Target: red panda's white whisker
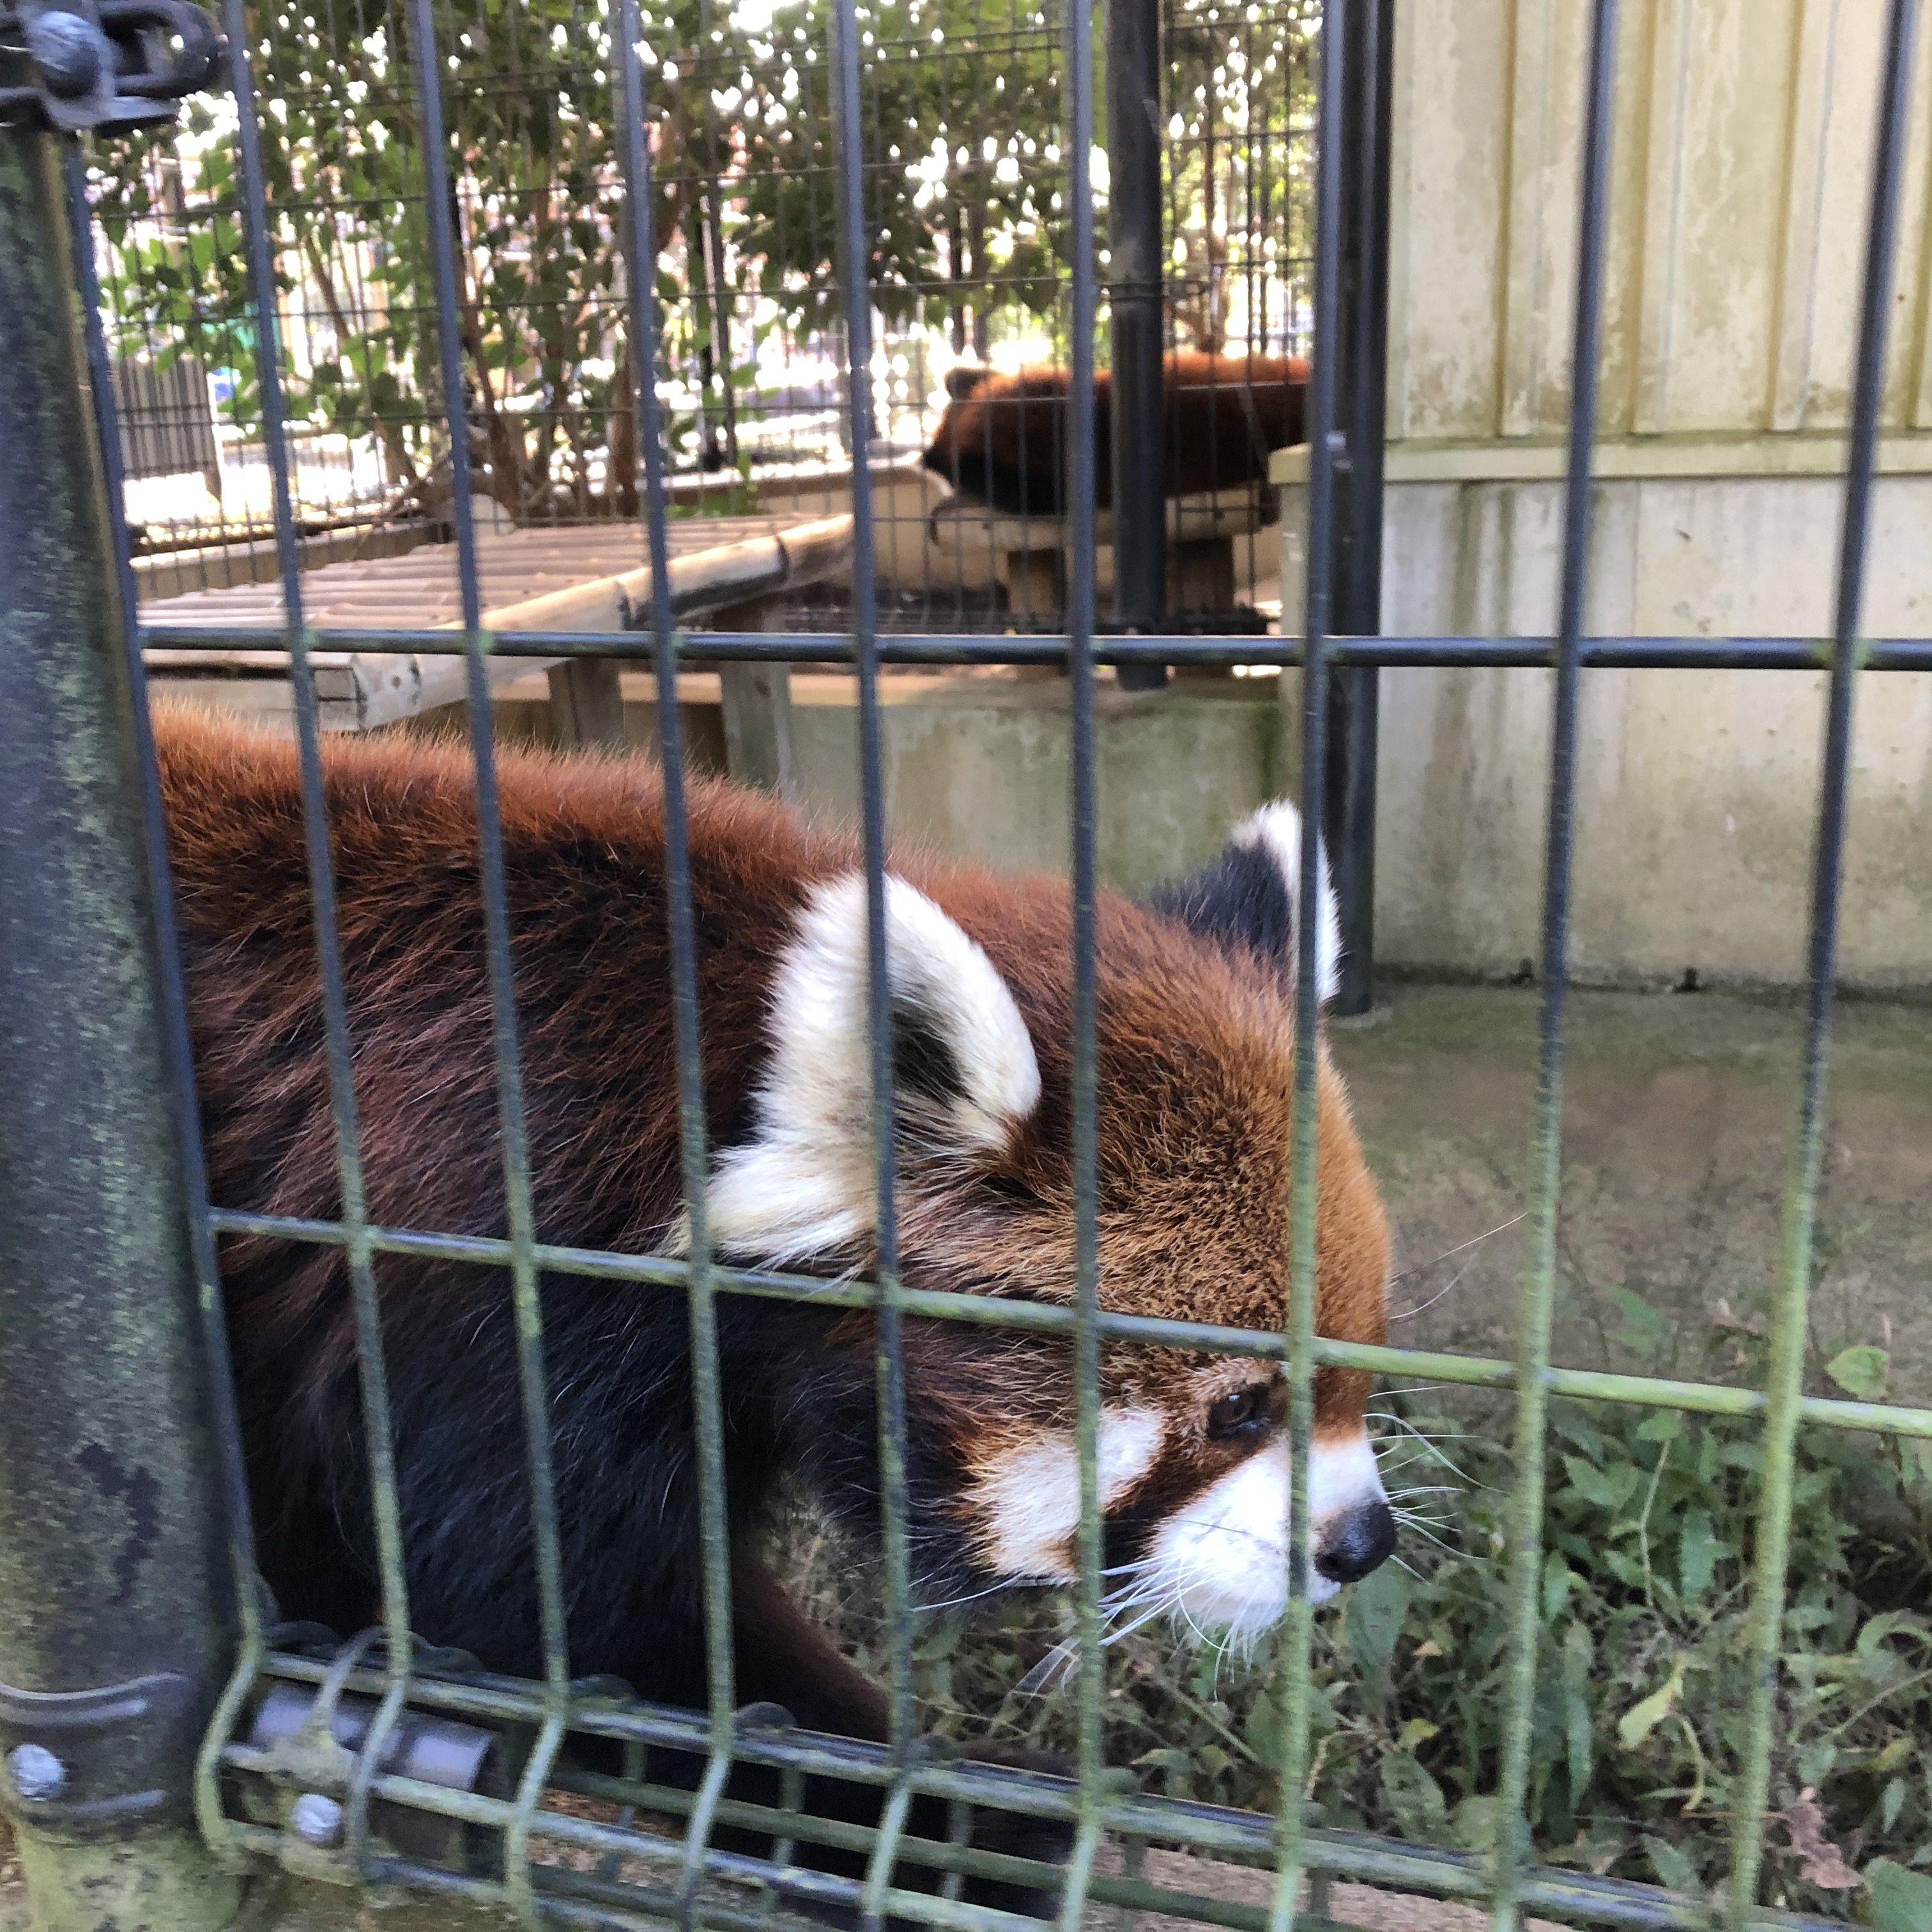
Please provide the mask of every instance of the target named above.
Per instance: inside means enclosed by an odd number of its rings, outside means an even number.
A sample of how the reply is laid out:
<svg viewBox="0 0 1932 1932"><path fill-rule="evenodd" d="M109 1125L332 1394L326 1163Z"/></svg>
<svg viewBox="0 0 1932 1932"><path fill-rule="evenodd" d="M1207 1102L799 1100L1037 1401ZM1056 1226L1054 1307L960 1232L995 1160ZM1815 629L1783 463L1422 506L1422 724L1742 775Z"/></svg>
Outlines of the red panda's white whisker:
<svg viewBox="0 0 1932 1932"><path fill-rule="evenodd" d="M1136 1631L1162 1614L1168 1604L1169 1592L1164 1591L1125 1597L1118 1592L1102 1599L1101 1607L1108 1620L1101 1635L1103 1646L1112 1643ZM1057 1686L1055 1681L1070 1682L1078 1670L1078 1639L1066 1638L1053 1646L1020 1680L1012 1694L1029 1696L1045 1694ZM1141 1608L1143 1614L1122 1628L1118 1619L1136 1608Z"/></svg>
<svg viewBox="0 0 1932 1932"><path fill-rule="evenodd" d="M1526 1217L1526 1214L1521 1213L1482 1234L1472 1238L1443 1252L1429 1262L1418 1264L1390 1277L1390 1286L1423 1272L1520 1223Z"/></svg>
<svg viewBox="0 0 1932 1932"><path fill-rule="evenodd" d="M1404 1526L1434 1544L1448 1555L1459 1557L1465 1556L1466 1552L1450 1544L1434 1534L1430 1528L1420 1522L1405 1521Z"/></svg>
<svg viewBox="0 0 1932 1932"><path fill-rule="evenodd" d="M1462 1281L1474 1264L1473 1259L1463 1265L1442 1289L1424 1301L1408 1310L1391 1314L1388 1318L1391 1322L1413 1318L1432 1307L1450 1294Z"/></svg>
<svg viewBox="0 0 1932 1932"><path fill-rule="evenodd" d="M915 1605L915 1609L922 1612L935 1612L976 1601L1018 1588L1027 1587L1023 1580L1003 1578L986 1587L950 1598L932 1602L921 1602Z"/></svg>
<svg viewBox="0 0 1932 1932"><path fill-rule="evenodd" d="M1077 1654L1077 1640L1069 1639L1056 1644L1019 1681L1011 1695L1030 1696L1044 1694L1053 1687L1053 1679L1064 1668L1070 1676Z"/></svg>
<svg viewBox="0 0 1932 1932"><path fill-rule="evenodd" d="M1475 1487L1496 1493L1496 1486L1482 1483L1457 1466L1438 1446L1437 1439L1429 1436L1392 1412L1370 1412L1375 1419L1385 1420L1406 1431L1419 1447L1462 1481ZM1470 1435L1450 1435L1441 1440L1472 1439Z"/></svg>

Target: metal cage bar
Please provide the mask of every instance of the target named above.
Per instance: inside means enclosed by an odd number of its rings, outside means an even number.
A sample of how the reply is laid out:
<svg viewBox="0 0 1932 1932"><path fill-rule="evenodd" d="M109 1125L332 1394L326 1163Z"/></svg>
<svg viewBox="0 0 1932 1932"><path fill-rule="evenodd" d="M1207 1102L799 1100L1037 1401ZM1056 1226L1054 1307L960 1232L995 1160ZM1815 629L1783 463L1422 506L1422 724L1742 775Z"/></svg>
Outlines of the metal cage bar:
<svg viewBox="0 0 1932 1932"><path fill-rule="evenodd" d="M706 1766L683 1840L674 1914L681 1924L692 1924L710 1838L732 1761L735 1681L728 1510L724 1486L723 1400L718 1330L717 1293L706 1213L707 1136L700 1045L697 959L674 638L670 602L664 472L656 377L659 331L650 266L658 259L640 62L642 35L638 0L620 0L615 59L622 128L628 248L627 305L651 574L650 635L660 716L664 850L682 1192L688 1233L687 1309L700 1478L700 1532L708 1708L704 1746Z"/></svg>
<svg viewBox="0 0 1932 1932"><path fill-rule="evenodd" d="M1067 154L1072 256L1067 499L1071 514L1070 578L1066 610L1071 762L1072 1056L1072 1173L1074 1199L1076 1441L1079 1489L1076 1596L1078 1796L1076 1832L1060 1902L1060 1932L1078 1932L1090 1892L1104 1815L1102 1492L1099 1472L1101 1358L1100 1336L1098 976L1096 915L1098 801L1093 644L1096 618L1094 338L1097 320L1095 234L1090 174L1094 139L1094 17L1090 0L1066 0L1064 59L1068 84Z"/></svg>
<svg viewBox="0 0 1932 1932"><path fill-rule="evenodd" d="M1796 636L1780 638L1591 638L1579 640L1578 662L1583 668L1775 670L1829 670L1830 641ZM1375 636L1330 638L1326 648L1331 667L1555 668L1561 656L1560 640L1534 636ZM1180 634L1096 638L1094 662L1103 666L1162 662L1204 668L1238 665L1300 669L1306 655L1303 639L1208 638ZM1069 656L1064 637L921 633L880 638L875 647L880 664L1007 665L1064 668ZM693 666L739 662L849 665L856 658L849 640L824 633L797 632L730 632L677 627L673 645L677 661ZM534 630L492 633L495 650L503 656L627 659L649 658L652 644L616 633ZM368 629L310 631L309 648L346 652L381 646L432 656L460 654L464 646L448 631L371 626ZM211 646L273 650L286 644L284 631L254 627L144 626L141 640L148 650ZM1932 670L1932 640L1897 637L1860 640L1860 670L1900 672Z"/></svg>
<svg viewBox="0 0 1932 1932"><path fill-rule="evenodd" d="M832 1910L878 1931L888 1917L973 1932L1015 1932L1037 1921L966 1900L969 1878L1035 1886L1055 1894L1061 1932L1073 1932L1090 1904L1171 1912L1251 1932L1325 1921L1328 1881L1339 1876L1490 1904L1500 1932L1536 1911L1631 1928L1708 1924L1696 1899L1538 1864L1529 1840L1528 1747L1538 1689L1543 1474L1554 1398L1744 1418L1761 1426L1761 1522L1754 1554L1749 1743L1733 1805L1729 1923L1790 1928L1820 1923L1760 1904L1798 1432L1805 1426L1932 1441L1932 1410L1806 1396L1802 1349L1820 1171L1858 671L1932 670L1932 643L1859 637L1916 0L1889 0L1833 638L1594 639L1585 634L1591 481L1608 191L1616 0L1593 0L1586 100L1562 577L1556 634L1550 639L1331 636L1346 65L1382 0L1330 0L1319 28L1307 604L1298 639L1142 636L1096 640L1094 344L1101 316L1090 165L1096 81L1091 0L1065 0L1058 87L1064 98L1071 406L1064 460L1072 534L1064 633L992 638L931 632L886 638L878 600L878 508L869 470L879 192L864 160L881 111L860 0L832 0L820 72L833 110L831 164L814 172L836 216L836 272L820 303L842 312L850 389L856 592L848 634L707 632L681 628L669 575L657 260L640 0L618 0L606 79L618 127L627 332L644 545L652 571L648 630L488 634L483 630L460 312L469 183L445 140L442 102L454 24L410 0L407 65L422 121L423 206L462 598L458 630L319 632L306 626L280 353L274 236L242 0L225 0L284 627L190 631L135 626L124 554L118 561L130 639L282 648L288 653L340 1214L332 1220L208 1208L186 1180L214 1318L212 1241L242 1237L338 1251L347 1280L358 1352L382 1626L322 1658L264 1629L244 1604L244 1646L206 1737L199 1815L218 1851L304 1866L286 1825L234 1814L234 1780L286 1787L290 1762L237 1729L247 1701L268 1682L308 1686L326 1719L345 1697L376 1706L340 1786L344 1824L335 1875L513 1906L527 1924L701 1924L751 1931ZM1100 1250L1100 798L1095 676L1099 666L1296 666L1302 670L1300 899L1316 899L1334 674L1424 666L1536 665L1555 670L1544 902L1544 994L1520 1348L1514 1361L1336 1341L1318 1334L1316 1147L1320 1070L1316 922L1298 920L1288 1226L1283 1232L1288 1316L1282 1332L1252 1332L1108 1312ZM1829 670L1808 976L1809 1007L1770 1373L1763 1390L1562 1368L1552 1364L1569 911L1583 672L1594 666ZM893 962L881 673L894 664L1012 664L1064 668L1068 674L1075 1296L1070 1306L909 1288L900 1275ZM844 664L854 668L860 724L874 1263L865 1280L725 1266L712 1252L699 968L678 674L682 667L755 660ZM655 668L662 764L670 1005L687 1241L681 1252L593 1251L544 1240L518 1044L512 900L500 806L488 686L492 655L649 660ZM1495 1860L1326 1828L1304 1814L1312 1684L1310 1466L1316 1376L1324 1366L1408 1374L1515 1396L1517 1478L1511 1502L1504 1750L1498 1790L1507 1828ZM505 1231L499 1236L383 1226L370 1218L312 658L319 649L398 648L466 658L478 876L501 1142ZM1167 1346L1285 1366L1292 1453L1286 1613L1276 1675L1283 1738L1280 1810L1273 1820L1126 1790L1104 1763L1102 1370L1114 1348ZM971 1324L1050 1340L1072 1363L1079 1490L1076 1596L1078 1778L1071 1781L956 1762L923 1748L914 1682L906 1334L909 1322ZM881 1544L884 1552L888 1734L845 1740L778 1728L738 1710L719 1296L852 1310L871 1321ZM701 1713L625 1701L571 1681L566 1589L544 1354L543 1285L549 1277L682 1294L688 1320L708 1708ZM419 1654L411 1634L376 1258L442 1262L504 1271L514 1319L543 1675L539 1684L482 1673ZM451 1790L400 1769L388 1756L411 1714L493 1727L524 1738L509 1795ZM1267 1908L1199 1898L1141 1876L1137 1852L1150 1842L1272 1865ZM401 1810L494 1834L498 1864L485 1872L378 1848L376 1811ZM705 340L715 351L732 326L724 287L724 198L713 125L700 248ZM1071 1841L1063 1865L980 1846L971 1840L974 1811L1021 1813L1062 1822ZM807 1803L807 1779L860 1787L868 1822L828 1815ZM622 1748L623 1775L566 1762L572 1736ZM654 1773L653 1752L701 1765L694 1788ZM1136 1849L1125 1874L1102 1868L1102 1835L1112 1831ZM552 1793L619 1807L615 1822L560 1808ZM734 1771L778 1774L777 1800L748 1796ZM538 1858L539 1840L599 1860L569 1869ZM916 1828L916 1807L943 1806L944 1840ZM820 1852L844 1854L860 1875L802 1862ZM701 440L711 412L708 374L698 406Z"/></svg>
<svg viewBox="0 0 1932 1932"><path fill-rule="evenodd" d="M466 670L466 706L474 772L478 858L502 1172L511 1253L510 1271L544 1672L545 1714L521 1774L503 1846L510 1903L532 1932L542 1922L532 1880L529 1842L536 1811L565 1736L570 1709L570 1669L540 1295L534 1259L535 1207L518 1027L502 824L497 782L472 485L468 412L458 329L456 241L442 108L443 80L434 0L412 0L411 47L421 130L431 271L436 297L437 358L448 439ZM380 1762L380 1726L360 1755L358 1776L367 1777Z"/></svg>
<svg viewBox="0 0 1932 1932"><path fill-rule="evenodd" d="M1309 406L1308 552L1300 700L1301 822L1294 936L1294 1046L1290 1177L1288 1181L1287 1352L1290 1473L1287 1605L1280 1666L1284 1742L1277 1834L1277 1864L1269 1932L1292 1932L1307 1865L1303 1810L1308 1778L1314 1606L1310 1594L1312 1538L1308 1473L1314 1435L1318 1238L1318 922L1304 912L1320 902L1320 837L1326 788L1329 692L1327 638L1330 620L1337 382L1335 358L1323 354L1315 364ZM1344 11L1352 0L1327 0L1320 26L1314 262L1315 334L1318 343L1334 340L1339 294L1342 69L1348 39Z"/></svg>
<svg viewBox="0 0 1932 1932"><path fill-rule="evenodd" d="M1767 1399L1763 1391L1730 1385L1552 1366L1546 1373L1551 1393L1576 1399L1658 1406L1691 1412L1744 1418L1763 1414ZM1340 1341L1317 1335L1312 1348L1315 1361L1384 1374L1417 1374L1474 1388L1513 1389L1518 1378L1516 1364L1502 1359ZM1285 1334L1102 1312L1097 1322L1102 1337L1258 1359L1286 1360L1288 1348ZM1072 1334L1078 1318L1073 1311L1049 1304L1000 1303L973 1294L904 1288L902 1305L916 1316L1035 1334ZM716 1265L714 1270L736 1294L860 1308L874 1306L879 1292L874 1284ZM677 1258L628 1255L539 1244L536 1256L544 1270L592 1278L683 1285L693 1265ZM1800 1409L1803 1420L1817 1426L1914 1438L1932 1436L1932 1410L1834 1398L1804 1396ZM375 1251L508 1265L507 1243L418 1231L372 1227L369 1238ZM254 1234L325 1245L340 1245L344 1231L334 1223L214 1208L210 1221L218 1232Z"/></svg>
<svg viewBox="0 0 1932 1932"><path fill-rule="evenodd" d="M1860 656L1859 634L1899 216L1902 162L1907 132L1917 0L1890 0L1884 44L1862 292L1851 436L1843 505L1808 954L1808 1004L1803 1071L1785 1214L1764 1419L1760 1510L1754 1554L1750 1640L1754 1676L1746 1753L1733 1809L1732 1866L1726 1922L1741 1928L1756 1904L1768 1799L1774 1716L1780 1678L1797 1434L1800 1416L1816 1203L1822 1172L1826 1099L1850 790L1852 723Z"/></svg>
<svg viewBox="0 0 1932 1932"><path fill-rule="evenodd" d="M840 286L848 347L849 443L854 538L852 640L858 684L862 836L866 894L866 1004L874 1211L873 1244L878 1281L874 1352L880 1526L884 1554L890 1750L896 1775L868 1858L860 1907L866 1932L878 1932L910 1808L914 1730L903 1286L898 1279L897 1133L893 1031L894 1008L877 632L875 538L869 455L873 433L870 220L860 137L862 108L860 32L856 0L833 0L828 37L838 165L834 182Z"/></svg>
<svg viewBox="0 0 1932 1932"><path fill-rule="evenodd" d="M330 845L309 634L303 622L301 576L283 404L276 278L244 0L226 0L224 22L242 170L243 208L257 327L259 370L297 733L303 814L345 1244L357 1343L385 1644L385 1682L381 1707L367 1738L370 1748L355 1774L346 1820L349 1855L356 1870L368 1871L370 1778L400 1719L411 1683L413 1657L388 1380L369 1225L333 859Z"/></svg>
<svg viewBox="0 0 1932 1932"><path fill-rule="evenodd" d="M1508 1581L1511 1611L1501 1796L1507 1823L1493 1912L1496 1932L1514 1932L1520 1868L1527 1861L1529 1749L1539 1676L1539 1602L1550 1360L1561 1179L1562 1078L1580 690L1579 652L1587 581L1592 452L1595 436L1604 257L1606 226L1617 11L1615 0L1594 0L1590 34L1576 289L1558 665L1552 730L1544 891L1538 1099L1530 1194L1530 1228L1520 1306L1514 1451L1516 1467Z"/></svg>

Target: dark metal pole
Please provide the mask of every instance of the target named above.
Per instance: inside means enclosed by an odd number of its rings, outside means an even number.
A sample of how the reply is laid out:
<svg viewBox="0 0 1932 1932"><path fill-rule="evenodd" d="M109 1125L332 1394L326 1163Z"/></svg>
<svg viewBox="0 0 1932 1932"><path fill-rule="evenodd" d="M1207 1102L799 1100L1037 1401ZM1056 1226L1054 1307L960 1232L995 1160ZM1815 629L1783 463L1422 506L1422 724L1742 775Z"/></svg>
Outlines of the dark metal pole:
<svg viewBox="0 0 1932 1932"><path fill-rule="evenodd" d="M0 127L0 789L8 822L0 851L0 1803L16 1820L35 1924L49 1928L218 1928L233 1916L238 1892L192 1828L195 1753L234 1658L236 1616L218 1434L191 1240L186 1158L144 823L140 729L120 601L114 523L99 464L78 314L61 142L40 134Z"/></svg>
<svg viewBox="0 0 1932 1932"><path fill-rule="evenodd" d="M1117 615L1132 630L1156 633L1163 628L1166 599L1161 166L1160 0L1108 0L1107 8L1107 126L1112 333L1111 420L1112 547ZM1156 689L1167 682L1167 668L1157 664L1119 666L1116 681L1126 689Z"/></svg>
<svg viewBox="0 0 1932 1932"><path fill-rule="evenodd" d="M1342 450L1338 459L1332 554L1334 631L1342 636L1371 636L1379 633L1390 198L1390 88L1395 0L1360 0L1348 10L1342 133L1342 236L1337 338ZM1373 667L1353 667L1331 672L1329 762L1324 802L1324 823L1342 928L1341 986L1333 1010L1345 1015L1368 1011L1372 997L1375 832L1379 671Z"/></svg>

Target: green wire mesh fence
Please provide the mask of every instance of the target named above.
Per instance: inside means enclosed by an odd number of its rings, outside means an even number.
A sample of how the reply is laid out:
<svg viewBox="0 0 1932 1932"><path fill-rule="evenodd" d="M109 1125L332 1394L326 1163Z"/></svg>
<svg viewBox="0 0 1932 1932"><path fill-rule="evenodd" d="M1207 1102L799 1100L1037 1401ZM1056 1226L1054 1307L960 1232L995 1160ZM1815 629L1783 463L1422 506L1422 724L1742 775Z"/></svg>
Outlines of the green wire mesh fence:
<svg viewBox="0 0 1932 1932"><path fill-rule="evenodd" d="M1788 1557L1801 1430L1932 1440L1932 1410L1808 1395L1803 1381L1852 713L1861 670L1932 669L1932 650L1859 634L1916 8L1892 0L1876 145L1834 638L1802 640L1592 640L1583 635L1590 488L1610 166L1616 0L1593 0L1587 71L1562 593L1556 635L1511 640L1330 638L1342 0L1320 24L1306 610L1303 636L1095 639L1094 347L1100 291L1089 158L1094 152L1094 34L1089 0L1069 0L1060 69L1071 264L1067 628L1063 637L880 640L870 483L862 463L850 482L856 536L850 634L682 631L673 620L652 292L633 276L626 293L651 604L638 632L615 636L482 629L449 146L442 122L450 88L476 85L430 0L412 0L406 21L463 595L459 629L356 634L464 659L503 1212L490 1234L390 1225L374 1211L311 658L328 640L305 626L279 360L277 236L242 0L226 10L241 228L260 335L261 406L272 474L286 629L222 634L291 656L338 1214L253 1212L208 1198L189 1162L194 1252L208 1323L221 1349L220 1256L237 1244L338 1262L352 1310L362 1399L360 1466L380 1624L353 1639L277 1622L258 1588L232 1415L225 1422L242 1624L240 1656L206 1730L194 1780L195 1820L206 1844L241 1865L506 1904L528 1924L738 1927L890 1918L976 1931L1142 1910L1260 1932L1327 1922L1327 1886L1342 1878L1487 1905L1501 1932L1528 1914L1587 1924L1736 1927L1815 1923L1769 1907L1760 1883L1780 1703ZM1544 991L1520 1349L1514 1361L1405 1349L1318 1334L1317 1141L1321 1070L1318 921L1298 920L1289 1208L1281 1330L1236 1329L1109 1310L1103 1304L1094 729L1096 674L1103 664L1270 664L1299 670L1304 796L1324 786L1327 677L1338 667L1517 663L1553 668L1556 692L1544 890ZM694 901L676 680L681 667L763 658L854 668L859 703L872 1118L895 1117L893 995L880 727L880 666L896 661L1063 666L1070 682L1072 826L1070 1049L1074 1264L1065 1306L931 1288L900 1270L895 1136L873 1134L874 1267L864 1280L730 1266L715 1254L706 1223L716 1150L706 1108L701 914ZM1810 1000L1766 1385L1760 1390L1565 1368L1550 1361L1579 691L1592 664L1822 666L1830 672L1809 956ZM1758 1520L1751 1580L1746 1745L1730 1783L1728 1892L1718 1901L1539 1862L1526 1820L1536 1725L1550 1404L1556 1398L1739 1419L1759 1432ZM646 659L656 668L662 731L666 1038L674 1051L685 1221L671 1252L559 1244L542 1212L489 695L492 653ZM1325 1368L1508 1392L1515 1402L1508 1556L1510 1618L1497 1787L1504 1823L1492 1852L1459 1852L1330 1828L1306 1807L1316 1624L1309 1471ZM1102 1348L1178 1350L1280 1365L1291 1475L1286 1615L1278 1645L1280 1809L1270 1817L1139 1792L1105 1760L1107 1572L1102 1505ZM931 1324L1042 1342L1074 1365L1076 1751L1072 1776L998 1766L921 1735L914 1692L916 1552L909 1516L908 1340ZM722 1330L758 1311L804 1306L868 1317L885 1607L882 1736L857 1741L813 1731L737 1692L733 1502ZM690 1385L680 1396L701 1552L702 1708L639 1702L624 1685L573 1674L574 1586L560 1516L555 1364L545 1324L558 1283L682 1298ZM413 1635L410 1456L378 1266L492 1270L502 1280L528 1504L532 1652L540 1670L496 1673ZM866 184L860 127L867 16L837 0L816 54L830 104L828 178L846 346L848 448L873 440ZM596 22L618 130L624 256L658 260L637 0ZM1137 1864L1148 1846L1189 1850L1270 1874L1265 1907L1152 1882ZM997 1816L1045 1827L993 1846L974 1821ZM1298 904L1318 902L1318 852L1300 844ZM74 218L87 218L78 168L66 174ZM1102 1857L1109 1838L1129 1848L1124 1868Z"/></svg>

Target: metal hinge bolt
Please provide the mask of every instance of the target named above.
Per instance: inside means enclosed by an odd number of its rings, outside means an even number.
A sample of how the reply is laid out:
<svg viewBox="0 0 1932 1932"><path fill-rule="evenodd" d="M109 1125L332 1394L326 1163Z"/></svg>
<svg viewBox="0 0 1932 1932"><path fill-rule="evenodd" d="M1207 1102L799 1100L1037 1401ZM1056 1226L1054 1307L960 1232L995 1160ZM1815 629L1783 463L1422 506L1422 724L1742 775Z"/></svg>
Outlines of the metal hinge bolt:
<svg viewBox="0 0 1932 1932"><path fill-rule="evenodd" d="M74 12L52 10L28 18L25 26L27 52L38 67L47 90L63 100L76 100L90 94L112 53L104 36L96 25Z"/></svg>
<svg viewBox="0 0 1932 1932"><path fill-rule="evenodd" d="M309 1844L323 1849L332 1848L340 1841L343 1824L343 1809L337 1801L323 1794L309 1792L298 1796L292 1808L290 1822L297 1834Z"/></svg>
<svg viewBox="0 0 1932 1932"><path fill-rule="evenodd" d="M28 1743L16 1746L6 1757L7 1770L14 1786L21 1799L32 1802L44 1802L56 1797L67 1780L66 1767L53 1752L39 1744Z"/></svg>

